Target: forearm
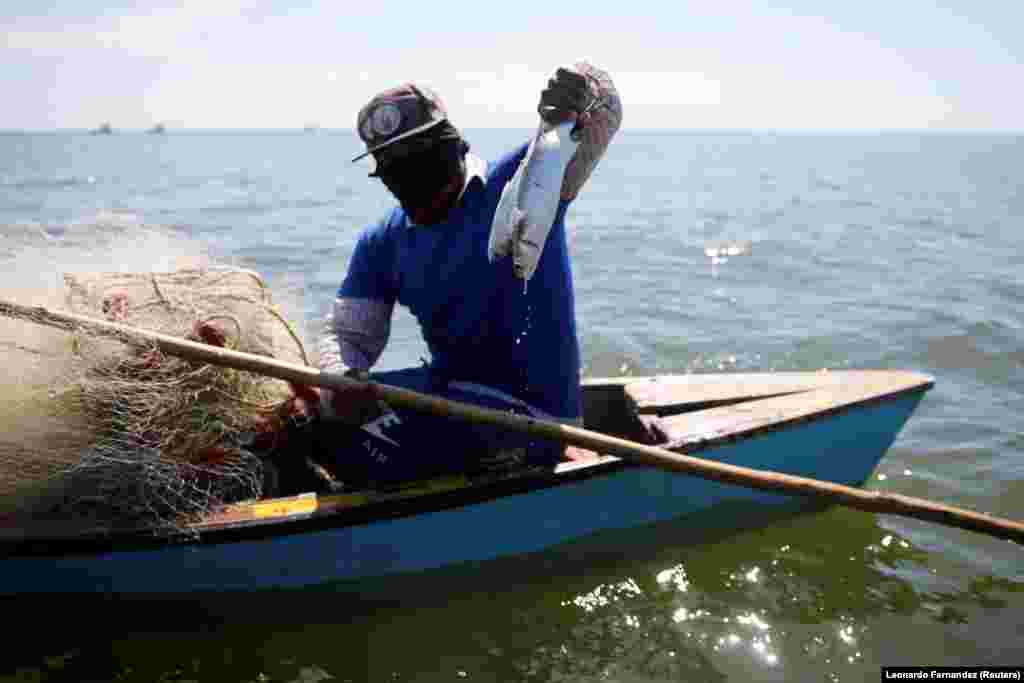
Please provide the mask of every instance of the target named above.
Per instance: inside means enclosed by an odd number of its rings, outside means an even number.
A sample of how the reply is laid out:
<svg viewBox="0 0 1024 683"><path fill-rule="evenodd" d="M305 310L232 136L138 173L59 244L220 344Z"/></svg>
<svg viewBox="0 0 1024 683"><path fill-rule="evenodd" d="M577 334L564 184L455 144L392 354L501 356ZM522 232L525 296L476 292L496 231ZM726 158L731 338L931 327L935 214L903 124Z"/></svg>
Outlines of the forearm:
<svg viewBox="0 0 1024 683"><path fill-rule="evenodd" d="M565 173L561 190L561 198L571 200L575 198L597 165L621 125L622 113L622 105L617 91L609 75L604 71L586 62L581 61L574 64L575 69L586 77L593 105L583 128L579 146Z"/></svg>
<svg viewBox="0 0 1024 683"><path fill-rule="evenodd" d="M320 342L319 365L321 370L340 373L350 369L367 370L377 362L389 338L393 304L376 300L340 297L335 300L326 333Z"/></svg>

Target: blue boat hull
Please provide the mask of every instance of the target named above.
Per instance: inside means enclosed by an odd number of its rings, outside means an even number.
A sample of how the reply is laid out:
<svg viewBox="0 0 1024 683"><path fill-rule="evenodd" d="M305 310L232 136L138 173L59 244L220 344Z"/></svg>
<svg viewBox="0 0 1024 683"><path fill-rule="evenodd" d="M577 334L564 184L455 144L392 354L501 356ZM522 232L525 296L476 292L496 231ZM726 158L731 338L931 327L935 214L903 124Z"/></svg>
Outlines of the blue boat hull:
<svg viewBox="0 0 1024 683"><path fill-rule="evenodd" d="M708 481L700 478L643 467L624 466L554 485L454 507L367 522L257 538L170 544L146 549L76 554L32 554L2 558L4 593L36 592L169 593L287 588L352 582L537 551L611 530L641 526L700 513L737 503L756 504L759 510L794 505L793 497ZM700 457L755 468L806 476L848 485L865 482L923 396L923 391L903 393L883 401L866 403L700 451Z"/></svg>

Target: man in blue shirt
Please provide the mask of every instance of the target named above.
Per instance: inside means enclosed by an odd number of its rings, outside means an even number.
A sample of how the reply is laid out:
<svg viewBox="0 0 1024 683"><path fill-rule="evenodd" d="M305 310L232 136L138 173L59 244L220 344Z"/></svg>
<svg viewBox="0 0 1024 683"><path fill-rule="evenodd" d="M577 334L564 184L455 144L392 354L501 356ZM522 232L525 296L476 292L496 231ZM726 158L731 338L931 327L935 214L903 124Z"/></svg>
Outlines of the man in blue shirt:
<svg viewBox="0 0 1024 683"><path fill-rule="evenodd" d="M489 165L469 152L469 144L449 120L442 99L426 87L409 82L378 94L358 113L357 130L367 150L354 160L372 155L375 168L370 175L382 181L400 205L360 235L333 308L329 333L320 347L320 369L472 403L577 424L582 422L579 345L576 330L573 289L564 222L565 214L620 125L622 109L609 75L583 61L568 67L558 69L542 91L538 112L550 125L572 120L580 143L563 179L559 209L528 287L514 276L511 257L489 262L488 243L492 222L502 190L527 152L526 143ZM382 407L366 391L320 392L321 431L331 434L332 466L344 480L395 481L464 468L488 451L522 447L531 461L553 463L561 456L561 447L452 420ZM406 305L418 321L432 359L422 367L368 374L387 344L394 304Z"/></svg>

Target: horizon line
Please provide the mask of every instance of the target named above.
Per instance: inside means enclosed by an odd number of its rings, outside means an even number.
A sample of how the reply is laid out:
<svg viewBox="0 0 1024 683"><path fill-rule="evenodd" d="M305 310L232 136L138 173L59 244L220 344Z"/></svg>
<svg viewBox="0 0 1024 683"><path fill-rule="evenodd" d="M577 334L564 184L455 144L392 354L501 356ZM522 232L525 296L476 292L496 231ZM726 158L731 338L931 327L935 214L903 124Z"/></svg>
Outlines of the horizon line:
<svg viewBox="0 0 1024 683"><path fill-rule="evenodd" d="M1023 135L1024 129L976 128L921 128L899 127L859 128L767 128L745 127L651 127L622 127L619 132L729 133L834 134L871 134L888 133ZM72 127L24 128L0 128L0 134L35 133L92 133L100 135L115 135L119 133L165 135L175 132L241 132L293 132L309 134L324 133L344 133L356 136L356 130L351 127L298 126L254 127L210 127L168 126L164 123L162 132L158 133L153 130L154 126L138 127L111 128L111 133L100 133L97 128ZM463 130L512 131L530 130L534 126L465 126Z"/></svg>

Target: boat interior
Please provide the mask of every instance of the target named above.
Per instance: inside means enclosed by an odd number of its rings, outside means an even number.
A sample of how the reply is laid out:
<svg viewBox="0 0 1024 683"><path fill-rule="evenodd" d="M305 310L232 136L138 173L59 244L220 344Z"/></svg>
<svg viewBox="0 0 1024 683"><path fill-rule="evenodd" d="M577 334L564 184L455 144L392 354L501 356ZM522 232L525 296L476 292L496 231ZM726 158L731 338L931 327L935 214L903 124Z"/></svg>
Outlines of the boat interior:
<svg viewBox="0 0 1024 683"><path fill-rule="evenodd" d="M854 371L683 375L640 377L594 378L583 381L585 428L637 442L693 453L723 442L744 438L854 405L882 400L901 393L923 391L932 386L932 378L908 371L858 370ZM459 475L419 481L391 490L359 491L326 495L311 493L226 507L221 514L196 526L209 528L261 518L284 519L288 517L330 514L364 505L494 484L495 477L468 477ZM600 470L624 466L619 457L578 449L568 449L564 462L539 475L557 481L561 475L578 476L584 469ZM537 471L501 472L502 478L538 478Z"/></svg>
<svg viewBox="0 0 1024 683"><path fill-rule="evenodd" d="M932 386L932 378L914 372L879 370L728 374L701 374L643 377L592 378L583 381L585 428L625 439L695 454L724 442L731 442L837 411L853 405L877 401L908 392L923 392ZM448 475L387 489L306 492L229 504L189 526L195 534L218 529L276 523L333 515L367 507L457 491L478 490L482 499L516 487L551 486L582 476L591 476L630 465L617 457L575 448L567 450L566 459L554 468L500 468L477 475ZM46 533L34 525L33 531L0 519L0 538Z"/></svg>

